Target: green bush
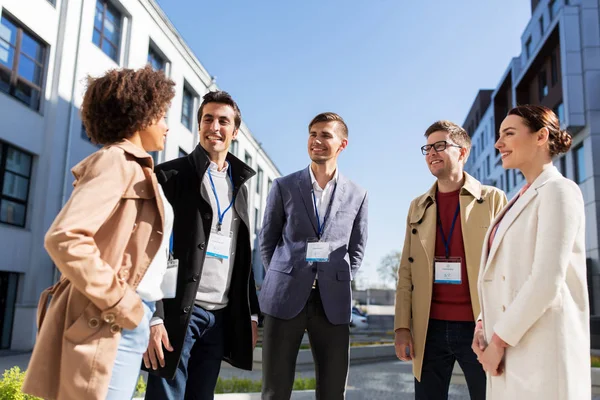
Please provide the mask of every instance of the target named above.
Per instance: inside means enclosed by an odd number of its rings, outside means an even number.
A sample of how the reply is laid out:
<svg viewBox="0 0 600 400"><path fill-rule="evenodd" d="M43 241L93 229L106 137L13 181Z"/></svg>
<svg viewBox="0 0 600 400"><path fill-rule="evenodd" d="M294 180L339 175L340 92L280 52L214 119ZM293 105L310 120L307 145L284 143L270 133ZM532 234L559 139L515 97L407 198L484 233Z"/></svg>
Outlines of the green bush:
<svg viewBox="0 0 600 400"><path fill-rule="evenodd" d="M296 378L294 382L293 389L294 390L312 390L316 389L316 379L314 378Z"/></svg>
<svg viewBox="0 0 600 400"><path fill-rule="evenodd" d="M0 382L0 400L42 400L40 398L25 394L21 390L25 376L25 371L21 371L19 367L15 367L5 371Z"/></svg>
<svg viewBox="0 0 600 400"><path fill-rule="evenodd" d="M137 383L136 386L134 397L143 397L146 391L146 383L141 375L140 375Z"/></svg>

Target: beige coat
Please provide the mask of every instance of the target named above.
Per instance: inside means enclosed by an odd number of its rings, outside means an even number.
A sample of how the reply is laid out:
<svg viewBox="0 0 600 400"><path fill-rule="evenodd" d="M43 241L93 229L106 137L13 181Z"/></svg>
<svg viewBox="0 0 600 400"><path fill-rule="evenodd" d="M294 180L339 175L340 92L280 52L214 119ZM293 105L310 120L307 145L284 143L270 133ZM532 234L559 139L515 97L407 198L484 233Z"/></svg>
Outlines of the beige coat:
<svg viewBox="0 0 600 400"><path fill-rule="evenodd" d="M487 400L518 399L539 400L579 400L591 398L589 308L586 275L585 229L584 203L580 189L574 182L563 177L555 167L548 167L517 201L511 200L512 207L506 209L488 255L488 245L484 246L479 281L480 298L485 336L489 343L494 332L510 345L505 352L505 372L499 377L488 376Z"/></svg>
<svg viewBox="0 0 600 400"><path fill-rule="evenodd" d="M437 227L437 208L435 201L437 181L427 193L414 199L411 203L408 213L404 245L398 273L395 313L395 329L410 328L413 336L415 357L413 361L413 373L420 382L421 371L430 312L433 284L433 267ZM478 275L484 237L491 222L507 202L505 194L499 189L483 185L465 172L465 182L460 193L460 210L463 240L465 249L467 271L474 318L479 315L479 304L476 284Z"/></svg>
<svg viewBox="0 0 600 400"><path fill-rule="evenodd" d="M47 399L92 400L105 398L122 328L133 329L141 322L144 313L141 301L135 290L160 245L163 225L163 206L152 167L152 157L125 139L117 144L105 147L85 159L71 170L76 178L72 195L53 223L45 237L45 247L62 275L58 283L42 293L38 310L38 334L23 389L27 393ZM46 311L49 295L51 300Z"/></svg>

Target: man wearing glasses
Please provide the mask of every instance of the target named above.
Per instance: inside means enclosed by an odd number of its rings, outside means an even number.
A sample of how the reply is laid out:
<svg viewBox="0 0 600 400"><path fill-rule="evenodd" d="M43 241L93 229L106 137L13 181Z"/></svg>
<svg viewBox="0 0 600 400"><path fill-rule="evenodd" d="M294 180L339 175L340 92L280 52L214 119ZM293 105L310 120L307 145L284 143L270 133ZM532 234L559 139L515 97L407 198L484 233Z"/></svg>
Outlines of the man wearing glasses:
<svg viewBox="0 0 600 400"><path fill-rule="evenodd" d="M436 180L430 190L412 201L408 213L404 245L398 273L395 316L395 347L397 358L406 361L412 360L415 379L415 399L447 399L454 363L458 362L465 375L471 398L485 400L486 380L485 373L471 347L477 318L480 314L477 286L477 280L483 242L489 226L508 201L500 189L484 185L463 171L470 152L471 139L463 128L449 121L437 121L424 132L428 143L421 147L427 166Z"/></svg>

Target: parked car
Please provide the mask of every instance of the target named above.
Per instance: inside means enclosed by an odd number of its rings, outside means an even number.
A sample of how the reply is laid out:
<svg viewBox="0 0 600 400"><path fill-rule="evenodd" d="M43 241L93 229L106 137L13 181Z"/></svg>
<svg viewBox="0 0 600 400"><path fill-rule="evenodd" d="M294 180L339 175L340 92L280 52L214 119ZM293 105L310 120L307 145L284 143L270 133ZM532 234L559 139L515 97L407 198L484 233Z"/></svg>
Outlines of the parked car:
<svg viewBox="0 0 600 400"><path fill-rule="evenodd" d="M368 319L366 314L364 314L359 310L355 307L353 307L351 316L350 327L353 330L364 330L368 329Z"/></svg>

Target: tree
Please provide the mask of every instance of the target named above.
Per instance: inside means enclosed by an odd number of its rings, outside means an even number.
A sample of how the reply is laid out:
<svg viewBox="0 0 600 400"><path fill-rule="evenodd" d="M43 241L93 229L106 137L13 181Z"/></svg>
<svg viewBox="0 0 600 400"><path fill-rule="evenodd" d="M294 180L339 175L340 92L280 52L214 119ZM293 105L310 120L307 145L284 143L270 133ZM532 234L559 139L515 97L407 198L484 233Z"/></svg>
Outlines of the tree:
<svg viewBox="0 0 600 400"><path fill-rule="evenodd" d="M401 251L392 251L382 258L377 269L379 276L383 283L387 286L395 286L397 279L397 274L399 266L401 259Z"/></svg>

